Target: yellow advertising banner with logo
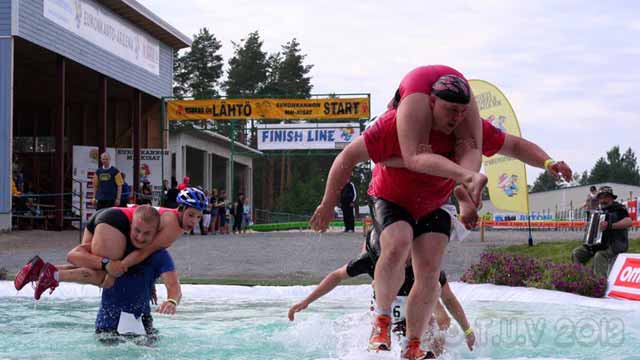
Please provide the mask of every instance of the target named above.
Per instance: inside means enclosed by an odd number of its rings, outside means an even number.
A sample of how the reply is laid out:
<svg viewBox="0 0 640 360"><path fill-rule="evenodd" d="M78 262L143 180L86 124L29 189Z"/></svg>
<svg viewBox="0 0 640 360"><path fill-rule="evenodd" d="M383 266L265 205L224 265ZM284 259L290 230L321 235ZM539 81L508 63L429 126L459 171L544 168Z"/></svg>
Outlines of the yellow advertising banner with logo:
<svg viewBox="0 0 640 360"><path fill-rule="evenodd" d="M370 115L370 104L369 97L363 98L339 98L297 99L218 99L196 100L173 100L167 102L167 119L172 120L222 120L245 119L282 119L293 120L316 119L328 120L345 119L368 119Z"/></svg>
<svg viewBox="0 0 640 360"><path fill-rule="evenodd" d="M525 164L518 160L497 154L490 158L484 157L483 162L484 169L488 179L488 186L490 198L494 206L499 209L523 213L528 213L529 209L527 184ZM521 133L517 118L511 105L504 94L494 85L482 80L469 80L479 108L481 117L492 122L494 126L511 135L520 137Z"/></svg>

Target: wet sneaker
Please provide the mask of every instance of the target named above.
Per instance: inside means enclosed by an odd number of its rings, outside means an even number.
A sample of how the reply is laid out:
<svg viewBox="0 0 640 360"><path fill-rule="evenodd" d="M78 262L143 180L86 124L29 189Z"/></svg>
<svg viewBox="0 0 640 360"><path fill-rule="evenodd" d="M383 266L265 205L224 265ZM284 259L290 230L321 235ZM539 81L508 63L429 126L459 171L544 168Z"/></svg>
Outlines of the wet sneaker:
<svg viewBox="0 0 640 360"><path fill-rule="evenodd" d="M371 336L369 342L369 351L390 351L391 347L391 340L390 336L391 320L390 316L384 315L379 315L374 319L373 326Z"/></svg>
<svg viewBox="0 0 640 360"><path fill-rule="evenodd" d="M36 255L25 264L22 268L16 275L14 279L14 283L15 289L19 291L28 283L37 281L41 271L45 263L40 257Z"/></svg>
<svg viewBox="0 0 640 360"><path fill-rule="evenodd" d="M419 360L426 359L428 354L420 348L421 343L420 339L413 339L408 340L407 347L402 350L401 359L415 360Z"/></svg>
<svg viewBox="0 0 640 360"><path fill-rule="evenodd" d="M43 292L50 288L50 295L60 283L55 279L54 274L58 271L56 267L50 263L46 263L43 268L38 280L36 288L34 292L34 299L39 300Z"/></svg>

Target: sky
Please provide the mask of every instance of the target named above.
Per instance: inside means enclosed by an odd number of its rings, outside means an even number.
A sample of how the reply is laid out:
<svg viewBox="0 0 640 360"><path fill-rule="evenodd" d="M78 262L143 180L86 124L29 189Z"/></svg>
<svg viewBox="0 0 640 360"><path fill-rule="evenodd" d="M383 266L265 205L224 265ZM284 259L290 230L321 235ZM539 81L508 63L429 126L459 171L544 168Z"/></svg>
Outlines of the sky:
<svg viewBox="0 0 640 360"><path fill-rule="evenodd" d="M233 55L232 42L238 42L256 29L264 41L263 50L271 53L279 51L282 45L294 38L299 41L307 64L314 64L310 74L314 93L370 93L372 115L382 113L403 76L418 65L445 64L460 70L467 78L483 79L498 86L510 101L519 119L522 136L538 144L557 160L564 160L578 173L588 169L612 147L618 145L623 151L630 147L639 155L637 130L640 126L640 100L635 92L640 85L640 20L640 3L627 1L569 1L547 0L525 1L490 0L404 1L333 1L312 2L296 0L226 1L194 0L137 0L187 36L192 36L206 26L222 44L221 53L226 63ZM542 170L527 167L528 183L532 183Z"/></svg>

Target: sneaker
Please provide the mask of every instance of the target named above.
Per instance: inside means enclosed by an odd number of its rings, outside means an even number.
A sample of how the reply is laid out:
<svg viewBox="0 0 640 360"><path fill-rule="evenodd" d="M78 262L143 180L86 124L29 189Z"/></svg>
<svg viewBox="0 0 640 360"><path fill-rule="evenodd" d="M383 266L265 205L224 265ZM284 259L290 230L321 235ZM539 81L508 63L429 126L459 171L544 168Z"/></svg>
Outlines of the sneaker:
<svg viewBox="0 0 640 360"><path fill-rule="evenodd" d="M412 339L407 342L406 348L404 348L402 352L401 359L415 360L419 360L426 359L428 354L420 348L421 343L420 339Z"/></svg>
<svg viewBox="0 0 640 360"><path fill-rule="evenodd" d="M15 288L19 291L28 283L37 281L41 271L45 263L40 257L36 255L25 264L22 268L16 275L14 280L14 284Z"/></svg>
<svg viewBox="0 0 640 360"><path fill-rule="evenodd" d="M43 292L50 288L50 295L60 283L55 279L54 275L58 270L55 266L49 263L46 263L43 268L38 280L36 288L34 292L34 299L39 300Z"/></svg>
<svg viewBox="0 0 640 360"><path fill-rule="evenodd" d="M374 319L372 331L369 341L369 351L390 351L391 347L391 340L390 336L391 320L390 316L386 315L379 315Z"/></svg>

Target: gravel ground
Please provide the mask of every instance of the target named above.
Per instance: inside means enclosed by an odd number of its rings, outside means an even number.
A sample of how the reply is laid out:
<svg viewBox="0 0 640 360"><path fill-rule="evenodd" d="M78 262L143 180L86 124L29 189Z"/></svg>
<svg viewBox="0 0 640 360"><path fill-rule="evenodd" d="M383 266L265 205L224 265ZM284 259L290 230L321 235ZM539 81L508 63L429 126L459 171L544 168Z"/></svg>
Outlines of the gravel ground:
<svg viewBox="0 0 640 360"><path fill-rule="evenodd" d="M249 233L241 235L184 236L175 243L170 250L181 275L195 278L261 280L270 279L306 280L316 280L321 278L327 273L344 264L358 253L363 240L362 233L329 232L322 235L306 231L291 231L272 233ZM0 266L5 268L11 273L15 273L33 254L38 254L46 260L55 264L64 263L67 251L79 243L79 233L75 231L54 232L33 230L0 234ZM470 265L478 260L480 253L488 247L527 243L528 236L527 232L517 231L486 231L485 242L480 242L480 232L474 232L463 242L451 242L448 247L444 268L451 280L457 280ZM582 232L533 232L534 242L547 241L575 240L582 238Z"/></svg>

